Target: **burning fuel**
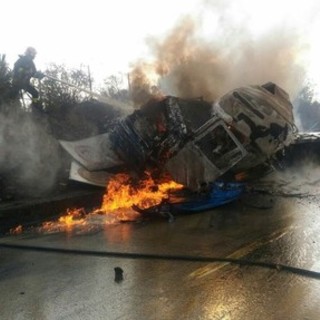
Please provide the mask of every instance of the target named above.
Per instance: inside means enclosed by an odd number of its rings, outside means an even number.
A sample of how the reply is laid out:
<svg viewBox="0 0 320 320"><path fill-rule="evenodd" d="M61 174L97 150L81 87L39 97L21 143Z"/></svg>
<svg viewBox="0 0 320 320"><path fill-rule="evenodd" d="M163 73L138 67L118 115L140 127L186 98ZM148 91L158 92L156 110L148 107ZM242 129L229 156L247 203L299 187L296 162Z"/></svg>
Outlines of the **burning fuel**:
<svg viewBox="0 0 320 320"><path fill-rule="evenodd" d="M82 228L87 226L86 215L86 211L82 208L78 209L68 209L66 214L60 217L57 222L52 221L46 222L43 223L38 229L39 232L46 232L53 233L66 231L65 232L71 231L75 228Z"/></svg>
<svg viewBox="0 0 320 320"><path fill-rule="evenodd" d="M23 227L22 225L18 225L17 227L11 229L10 232L11 235L17 235L22 233L23 231Z"/></svg>
<svg viewBox="0 0 320 320"><path fill-rule="evenodd" d="M44 222L40 227L32 229L42 233L74 232L79 233L88 232L103 227L103 225L136 220L140 217L140 213L133 209L133 207L144 209L160 204L164 199L168 199L171 191L183 189L183 185L176 183L172 180L156 183L149 174L146 173L146 178L134 184L129 175L123 174L116 175L109 182L106 188L106 192L103 197L101 207L91 212L86 212L84 208L70 209L56 221L50 221ZM21 234L24 228L20 225L12 230L9 233L13 235Z"/></svg>
<svg viewBox="0 0 320 320"><path fill-rule="evenodd" d="M130 210L133 205L137 206L142 209L146 209L152 206L158 205L163 199L168 198L170 190L174 190L183 188L183 185L176 183L173 181L164 182L157 185L149 174L148 178L140 181L138 186L133 186L130 181L130 177L125 174L117 174L114 179L110 181L107 187L107 191L103 198L103 202L99 212L107 214L116 210L122 210L120 209Z"/></svg>

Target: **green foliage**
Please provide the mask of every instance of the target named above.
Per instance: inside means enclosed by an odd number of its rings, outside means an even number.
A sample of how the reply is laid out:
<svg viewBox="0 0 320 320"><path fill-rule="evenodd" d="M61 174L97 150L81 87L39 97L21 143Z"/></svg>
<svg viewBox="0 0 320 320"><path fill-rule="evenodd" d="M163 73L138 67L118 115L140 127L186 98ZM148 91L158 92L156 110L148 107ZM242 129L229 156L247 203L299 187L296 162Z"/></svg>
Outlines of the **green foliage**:
<svg viewBox="0 0 320 320"><path fill-rule="evenodd" d="M81 70L68 70L62 65L51 64L47 70L45 70L45 74L50 77L45 77L41 82L41 99L43 103L48 111L56 111L73 106L85 100L88 95L83 93L80 89L89 90L90 80L89 76Z"/></svg>
<svg viewBox="0 0 320 320"><path fill-rule="evenodd" d="M0 102L3 102L8 94L11 87L11 72L6 61L6 57L4 54L0 54Z"/></svg>

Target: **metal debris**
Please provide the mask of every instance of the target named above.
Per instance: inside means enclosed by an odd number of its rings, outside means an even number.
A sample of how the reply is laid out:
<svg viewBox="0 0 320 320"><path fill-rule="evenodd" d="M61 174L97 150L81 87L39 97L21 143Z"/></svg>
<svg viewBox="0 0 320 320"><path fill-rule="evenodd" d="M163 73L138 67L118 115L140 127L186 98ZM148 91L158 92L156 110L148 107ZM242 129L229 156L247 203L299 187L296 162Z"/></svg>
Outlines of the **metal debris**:
<svg viewBox="0 0 320 320"><path fill-rule="evenodd" d="M121 283L123 280L123 269L119 267L115 267L114 269L115 273L115 277L114 281L117 283Z"/></svg>

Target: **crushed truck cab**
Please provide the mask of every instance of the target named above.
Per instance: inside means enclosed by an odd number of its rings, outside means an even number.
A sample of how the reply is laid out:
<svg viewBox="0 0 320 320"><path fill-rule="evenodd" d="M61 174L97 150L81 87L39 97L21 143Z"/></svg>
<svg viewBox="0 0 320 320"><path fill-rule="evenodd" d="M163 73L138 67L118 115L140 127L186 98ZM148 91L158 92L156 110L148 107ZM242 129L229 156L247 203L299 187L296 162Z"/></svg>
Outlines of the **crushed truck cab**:
<svg viewBox="0 0 320 320"><path fill-rule="evenodd" d="M140 176L144 171L155 172L167 172L177 182L192 190L197 190L205 183L213 182L227 172L234 174L250 169L266 162L280 150L291 143L297 130L294 124L292 106L287 93L275 84L269 83L261 86L250 86L234 89L213 103L208 102L201 99L185 99L169 96L149 101L131 114L119 120L111 131L101 135L78 141L60 141L61 145L72 157L74 161L70 173L70 178L76 180L97 185L105 186L107 182L115 172L130 172Z"/></svg>

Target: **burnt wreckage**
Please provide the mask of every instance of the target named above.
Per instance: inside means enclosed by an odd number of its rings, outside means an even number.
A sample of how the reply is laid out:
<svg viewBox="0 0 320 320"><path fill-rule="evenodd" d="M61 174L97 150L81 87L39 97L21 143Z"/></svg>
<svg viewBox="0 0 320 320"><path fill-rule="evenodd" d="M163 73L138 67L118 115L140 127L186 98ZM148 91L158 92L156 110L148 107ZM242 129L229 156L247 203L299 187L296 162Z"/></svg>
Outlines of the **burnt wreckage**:
<svg viewBox="0 0 320 320"><path fill-rule="evenodd" d="M203 185L207 185L227 175L233 179L238 175L251 170L265 164L280 150L291 144L294 140L297 132L293 116L293 108L288 95L285 91L273 83L261 85L243 87L230 91L213 104L207 102L201 99L183 99L176 97L168 96L158 100L151 101L125 118L119 120L110 132L79 141L60 141L61 145L71 155L74 160L71 165L70 178L76 180L96 185L105 186L107 182L114 174L116 168L116 172L133 172L138 176L147 170L151 172L168 172L173 180L184 185L189 190L198 191Z"/></svg>

